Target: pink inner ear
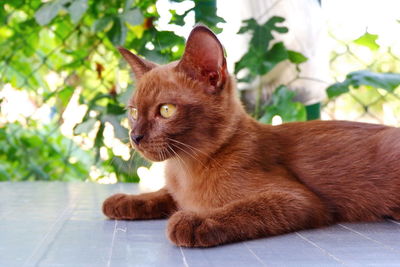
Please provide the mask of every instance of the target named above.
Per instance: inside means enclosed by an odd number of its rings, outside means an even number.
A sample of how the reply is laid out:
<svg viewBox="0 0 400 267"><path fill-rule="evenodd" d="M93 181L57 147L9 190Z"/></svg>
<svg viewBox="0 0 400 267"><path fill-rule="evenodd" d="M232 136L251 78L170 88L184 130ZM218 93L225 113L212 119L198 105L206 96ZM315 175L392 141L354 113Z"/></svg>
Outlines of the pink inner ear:
<svg viewBox="0 0 400 267"><path fill-rule="evenodd" d="M223 51L221 46L218 41L215 37L204 31L198 31L198 33L193 34L191 40L189 40L186 48L188 51L188 56L190 56L193 62L193 63L197 64L203 68L207 70L213 71L217 71L222 65L223 61Z"/></svg>
<svg viewBox="0 0 400 267"><path fill-rule="evenodd" d="M222 46L214 34L207 28L203 26L198 26L193 29L188 39L183 57L179 63L178 67L186 72L191 77L208 83L213 86L216 86L221 83L221 79L225 77L225 71L226 65Z"/></svg>

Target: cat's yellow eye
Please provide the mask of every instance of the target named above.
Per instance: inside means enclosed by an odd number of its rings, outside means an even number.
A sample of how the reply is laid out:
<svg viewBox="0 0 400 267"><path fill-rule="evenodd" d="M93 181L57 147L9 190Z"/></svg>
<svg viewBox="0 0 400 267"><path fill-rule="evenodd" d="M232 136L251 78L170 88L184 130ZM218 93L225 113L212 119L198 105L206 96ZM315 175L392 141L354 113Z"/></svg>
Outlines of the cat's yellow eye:
<svg viewBox="0 0 400 267"><path fill-rule="evenodd" d="M137 120L138 116L138 110L135 108L130 108L130 115L131 115L133 119Z"/></svg>
<svg viewBox="0 0 400 267"><path fill-rule="evenodd" d="M176 105L170 104L163 104L160 108L160 113L162 117L166 118L170 118L176 111Z"/></svg>

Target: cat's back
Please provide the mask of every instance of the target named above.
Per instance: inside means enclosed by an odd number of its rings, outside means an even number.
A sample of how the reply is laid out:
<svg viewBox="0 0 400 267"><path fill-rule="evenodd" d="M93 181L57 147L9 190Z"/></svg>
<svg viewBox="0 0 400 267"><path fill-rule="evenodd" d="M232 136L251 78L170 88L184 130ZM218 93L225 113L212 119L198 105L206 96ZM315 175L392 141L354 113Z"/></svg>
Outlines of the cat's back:
<svg viewBox="0 0 400 267"><path fill-rule="evenodd" d="M400 129L383 125L364 123L345 121L312 121L308 122L303 122L289 123L271 128L277 138L280 148L285 156L285 162L292 163L301 162L302 166L314 163L323 164L323 163L338 164L342 163L348 166L351 162L360 164L367 163L370 165L380 157L385 157L385 155L390 155L392 159L394 154L399 155L396 159L400 161Z"/></svg>
<svg viewBox="0 0 400 267"><path fill-rule="evenodd" d="M370 218L372 220L376 214L382 212L389 214L391 205L400 205L400 129L381 125L343 121L315 121L303 123L291 123L272 128L274 132L278 137L279 144L286 167L295 175L297 179L308 187L327 202L332 209L337 211L339 218L346 220L353 220Z"/></svg>

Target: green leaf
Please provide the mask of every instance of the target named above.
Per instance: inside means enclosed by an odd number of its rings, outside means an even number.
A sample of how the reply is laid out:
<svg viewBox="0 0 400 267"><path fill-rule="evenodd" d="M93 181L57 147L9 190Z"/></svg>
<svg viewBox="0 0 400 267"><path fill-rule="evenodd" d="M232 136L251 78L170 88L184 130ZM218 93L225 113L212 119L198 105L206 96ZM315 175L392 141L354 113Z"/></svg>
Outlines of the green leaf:
<svg viewBox="0 0 400 267"><path fill-rule="evenodd" d="M155 50L160 51L166 49L170 49L174 46L179 45L184 45L185 39L179 36L177 36L174 32L168 31L159 31L154 37L154 42Z"/></svg>
<svg viewBox="0 0 400 267"><path fill-rule="evenodd" d="M35 18L38 24L42 26L49 24L57 15L59 11L64 7L62 6L70 1L68 0L54 0L56 1L46 3L39 8L35 13Z"/></svg>
<svg viewBox="0 0 400 267"><path fill-rule="evenodd" d="M279 115L282 119L283 122L300 121L306 121L306 111L305 107L302 103L298 102L294 102L293 99L295 97L295 93L285 86L281 85L275 90L272 96L272 100L270 104L266 105L264 108L264 115L260 118L260 122L265 123L271 123L274 116Z"/></svg>
<svg viewBox="0 0 400 267"><path fill-rule="evenodd" d="M0 25L2 25L6 24L7 16L7 14L4 8L4 5L0 5Z"/></svg>
<svg viewBox="0 0 400 267"><path fill-rule="evenodd" d="M60 100L62 106L65 107L66 107L70 100L74 92L74 88L73 88L69 86L66 87L60 91L57 95L58 96L57 99Z"/></svg>
<svg viewBox="0 0 400 267"><path fill-rule="evenodd" d="M366 70L362 71L358 71L350 73L347 77L352 81L352 85L357 88L362 85L372 86L372 87L384 89L388 91L392 91L400 85L400 74L396 73L376 73L369 71Z"/></svg>
<svg viewBox="0 0 400 267"><path fill-rule="evenodd" d="M89 118L89 119L81 123L74 127L74 133L75 135L79 135L84 133L87 134L93 129L95 124L97 120L93 118Z"/></svg>
<svg viewBox="0 0 400 267"><path fill-rule="evenodd" d="M114 17L114 22L112 27L108 33L107 34L107 35L113 44L117 46L119 45L123 45L125 43L127 32L127 28L123 20L122 20L118 17Z"/></svg>
<svg viewBox="0 0 400 267"><path fill-rule="evenodd" d="M189 9L181 15L178 15L175 10L169 10L169 11L171 14L172 15L170 20L169 23L170 24L175 24L181 26L183 26L185 23L184 19L189 12L192 11L193 11L193 9Z"/></svg>
<svg viewBox="0 0 400 267"><path fill-rule="evenodd" d="M107 106L106 113L109 114L117 115L121 115L126 113L124 106L116 104L110 103L108 103Z"/></svg>
<svg viewBox="0 0 400 267"><path fill-rule="evenodd" d="M109 26L112 22L113 21L113 17L109 16L105 16L95 21L92 27L92 31L96 33L104 30L109 27Z"/></svg>
<svg viewBox="0 0 400 267"><path fill-rule="evenodd" d="M209 27L217 34L222 32L222 29L217 26L218 23L224 23L225 21L223 18L219 17L216 13L217 9L214 0L202 0L200 1L196 0L195 2L194 0L195 6L193 9L195 13L195 22L198 23L202 23L208 26Z"/></svg>
<svg viewBox="0 0 400 267"><path fill-rule="evenodd" d="M281 42L277 42L279 43L274 44L272 48L266 53L265 52L264 60L260 67L259 73L257 74L261 75L264 75L271 71L277 64L287 59L288 59L288 54L286 49L283 43Z"/></svg>
<svg viewBox="0 0 400 267"><path fill-rule="evenodd" d="M48 180L50 179L49 175L45 172L43 170L40 166L34 165L32 167L31 165L31 170L37 180Z"/></svg>
<svg viewBox="0 0 400 267"><path fill-rule="evenodd" d="M113 115L104 115L102 119L103 122L108 122L112 125L114 129L114 133L115 137L119 139L123 142L127 142L125 141L129 140L128 129L127 129L121 125L120 121L117 116Z"/></svg>
<svg viewBox="0 0 400 267"><path fill-rule="evenodd" d="M368 33L367 31L366 33L357 39L353 41L355 43L359 45L365 46L374 51L378 50L380 46L376 43L377 38L378 40L378 35Z"/></svg>
<svg viewBox="0 0 400 267"><path fill-rule="evenodd" d="M131 9L121 15L121 19L127 22L131 25L133 26L142 24L144 20L144 17L139 9Z"/></svg>
<svg viewBox="0 0 400 267"><path fill-rule="evenodd" d="M287 28L277 24L284 22L284 18L280 17L273 17L260 26L255 19L251 19L243 21L243 25L238 33L240 34L250 32L252 35L247 53L235 64L235 74L239 73L240 70L244 69L248 69L250 73L244 80L250 81L255 77L259 75L263 75L267 73L280 62L289 58L288 52L282 42L276 43L270 49L270 42L274 39L273 32L285 33L289 30Z"/></svg>
<svg viewBox="0 0 400 267"><path fill-rule="evenodd" d="M88 5L87 0L73 0L72 4L68 7L68 11L73 22L76 23L81 19L83 15L86 11L88 9Z"/></svg>
<svg viewBox="0 0 400 267"><path fill-rule="evenodd" d="M252 32L252 37L250 43L250 45L258 49L268 49L270 42L274 39L273 32L286 33L289 31L286 27L277 25L278 24L284 22L284 18L275 16L270 18L267 22L261 25L257 23L256 19L251 19L243 21L244 25L240 29L238 33L241 34L247 32Z"/></svg>
<svg viewBox="0 0 400 267"><path fill-rule="evenodd" d="M349 73L346 78L343 82L336 83L332 85L327 88L327 93L329 98L335 97L349 91L351 86L355 88L362 86L370 86L376 88L380 88L391 92L397 88L400 84L400 74L396 73L376 73L366 70Z"/></svg>
<svg viewBox="0 0 400 267"><path fill-rule="evenodd" d="M332 85L327 88L327 94L329 98L332 98L348 92L349 91L350 81L348 80L343 81L345 82L339 82Z"/></svg>
<svg viewBox="0 0 400 267"><path fill-rule="evenodd" d="M127 0L125 1L124 10L128 10L127 9L131 8L131 7L135 0Z"/></svg>
<svg viewBox="0 0 400 267"><path fill-rule="evenodd" d="M288 59L293 63L296 64L300 64L305 62L309 59L302 54L298 52L290 50L287 50L288 55Z"/></svg>
<svg viewBox="0 0 400 267"><path fill-rule="evenodd" d="M10 175L7 171L3 169L3 166L0 166L0 181L9 181L11 180L11 176Z"/></svg>
<svg viewBox="0 0 400 267"><path fill-rule="evenodd" d="M99 128L96 134L95 141L95 142L94 146L96 147L100 147L104 144L103 139L104 139L103 135L105 127L104 123L101 123Z"/></svg>

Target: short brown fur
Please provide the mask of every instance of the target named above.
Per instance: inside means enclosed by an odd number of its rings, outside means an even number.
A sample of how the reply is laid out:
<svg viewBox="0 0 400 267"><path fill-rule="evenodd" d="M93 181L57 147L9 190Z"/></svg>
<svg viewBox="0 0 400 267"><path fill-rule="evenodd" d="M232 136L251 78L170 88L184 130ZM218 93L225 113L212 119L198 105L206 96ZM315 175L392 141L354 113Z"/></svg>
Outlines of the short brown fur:
<svg viewBox="0 0 400 267"><path fill-rule="evenodd" d="M212 32L203 26L198 26L192 32L188 40L185 53L181 61L159 66L139 58L126 50L122 51L138 78L137 90L130 102L130 106L138 109L138 119L129 118L131 126L131 135L143 134L143 140L135 148L148 159L155 161L166 160L166 187L157 192L139 195L118 194L110 197L103 204L103 213L111 219L152 219L169 217L167 232L169 239L178 246L193 247L208 247L231 242L280 234L302 229L320 227L338 222L379 221L385 216L400 220L400 130L394 127L342 121L319 121L291 123L275 126L263 125L248 116L237 98L234 81L227 73L222 47ZM177 106L176 114L167 120L158 114L159 105L171 103Z"/></svg>

